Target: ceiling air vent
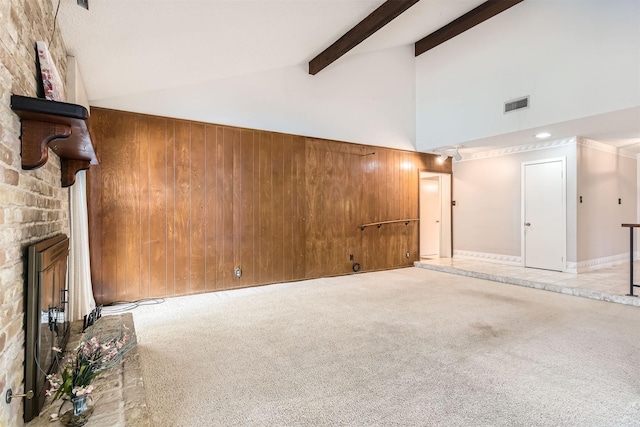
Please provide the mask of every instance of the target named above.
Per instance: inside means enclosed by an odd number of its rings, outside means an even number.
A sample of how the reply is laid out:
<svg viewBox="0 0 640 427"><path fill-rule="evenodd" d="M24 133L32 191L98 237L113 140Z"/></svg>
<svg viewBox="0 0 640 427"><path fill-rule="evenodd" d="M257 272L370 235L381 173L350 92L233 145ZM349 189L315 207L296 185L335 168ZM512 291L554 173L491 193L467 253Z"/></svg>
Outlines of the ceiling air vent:
<svg viewBox="0 0 640 427"><path fill-rule="evenodd" d="M527 108L529 107L529 96L525 96L527 97L524 97L509 101L505 102L504 107L504 113L506 113L517 110Z"/></svg>

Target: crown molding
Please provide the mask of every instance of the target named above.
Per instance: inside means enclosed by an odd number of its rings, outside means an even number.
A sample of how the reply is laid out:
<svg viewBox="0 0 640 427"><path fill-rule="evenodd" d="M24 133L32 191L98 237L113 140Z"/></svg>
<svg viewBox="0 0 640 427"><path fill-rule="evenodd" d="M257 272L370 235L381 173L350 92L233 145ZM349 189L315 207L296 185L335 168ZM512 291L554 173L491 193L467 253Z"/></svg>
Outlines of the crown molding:
<svg viewBox="0 0 640 427"><path fill-rule="evenodd" d="M637 160L640 157L635 153L600 142L586 138L578 137L565 138L548 141L543 141L520 145L507 147L503 148L464 155L463 159L457 162L477 160L489 158L516 154L533 151L548 149L565 146L574 145L579 145L595 149L620 156Z"/></svg>
<svg viewBox="0 0 640 427"><path fill-rule="evenodd" d="M583 146L593 148L602 151L628 158L634 159L638 159L638 155L630 151L619 148L606 144L586 138L578 138L577 144Z"/></svg>
<svg viewBox="0 0 640 427"><path fill-rule="evenodd" d="M555 140L535 142L533 143L506 147L498 149L469 154L465 154L463 158L460 162L476 160L516 154L526 152L541 150L565 146L576 145L578 137L570 137Z"/></svg>

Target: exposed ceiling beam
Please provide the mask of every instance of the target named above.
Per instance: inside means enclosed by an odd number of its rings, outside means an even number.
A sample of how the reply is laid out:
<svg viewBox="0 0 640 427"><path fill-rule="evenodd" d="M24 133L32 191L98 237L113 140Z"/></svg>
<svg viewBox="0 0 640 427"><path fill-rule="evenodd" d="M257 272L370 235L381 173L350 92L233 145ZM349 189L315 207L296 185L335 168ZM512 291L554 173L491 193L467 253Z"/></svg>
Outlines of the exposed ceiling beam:
<svg viewBox="0 0 640 427"><path fill-rule="evenodd" d="M309 74L314 75L338 59L405 11L420 0L387 0L374 11L325 50L309 62Z"/></svg>
<svg viewBox="0 0 640 427"><path fill-rule="evenodd" d="M523 1L524 0L489 0L427 36L415 43L415 55L416 57L473 27L485 21L502 12Z"/></svg>

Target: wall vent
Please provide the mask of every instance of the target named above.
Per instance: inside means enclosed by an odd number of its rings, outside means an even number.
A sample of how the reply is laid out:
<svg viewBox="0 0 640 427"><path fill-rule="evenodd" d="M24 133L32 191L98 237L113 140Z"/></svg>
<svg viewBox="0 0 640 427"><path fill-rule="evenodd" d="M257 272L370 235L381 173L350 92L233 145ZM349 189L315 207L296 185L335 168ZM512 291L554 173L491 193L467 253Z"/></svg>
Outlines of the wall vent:
<svg viewBox="0 0 640 427"><path fill-rule="evenodd" d="M529 96L524 97L520 98L514 100L508 101L504 103L504 113L506 113L517 110L527 108L529 107Z"/></svg>

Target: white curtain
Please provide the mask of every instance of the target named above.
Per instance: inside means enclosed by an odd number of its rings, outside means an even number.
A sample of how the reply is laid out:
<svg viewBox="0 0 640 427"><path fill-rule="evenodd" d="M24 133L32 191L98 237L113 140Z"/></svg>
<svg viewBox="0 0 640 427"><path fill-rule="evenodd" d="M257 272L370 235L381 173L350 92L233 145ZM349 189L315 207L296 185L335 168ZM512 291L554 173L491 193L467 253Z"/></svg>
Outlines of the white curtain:
<svg viewBox="0 0 640 427"><path fill-rule="evenodd" d="M82 170L77 173L75 183L70 189L70 245L68 279L69 297L69 317L70 321L83 319L95 306L95 301L93 296L90 267L88 221L86 189L86 171Z"/></svg>

